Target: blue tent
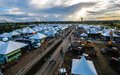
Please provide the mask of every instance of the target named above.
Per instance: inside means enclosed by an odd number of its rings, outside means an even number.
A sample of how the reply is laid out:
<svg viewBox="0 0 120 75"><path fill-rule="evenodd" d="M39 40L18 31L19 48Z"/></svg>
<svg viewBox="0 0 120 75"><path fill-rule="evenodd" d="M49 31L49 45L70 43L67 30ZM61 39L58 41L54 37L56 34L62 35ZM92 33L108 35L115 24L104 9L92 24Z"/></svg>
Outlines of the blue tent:
<svg viewBox="0 0 120 75"><path fill-rule="evenodd" d="M72 62L72 71L71 69L72 74L79 75L97 75L97 73L93 64L92 61L87 61L83 55L80 60L78 59L73 59Z"/></svg>
<svg viewBox="0 0 120 75"><path fill-rule="evenodd" d="M27 44L17 42L11 41L9 41L7 42L2 45L1 44L0 50L0 54L7 54L21 48L27 46Z"/></svg>
<svg viewBox="0 0 120 75"><path fill-rule="evenodd" d="M38 40L48 37L46 35L39 33L36 34L29 38L32 39L40 39Z"/></svg>

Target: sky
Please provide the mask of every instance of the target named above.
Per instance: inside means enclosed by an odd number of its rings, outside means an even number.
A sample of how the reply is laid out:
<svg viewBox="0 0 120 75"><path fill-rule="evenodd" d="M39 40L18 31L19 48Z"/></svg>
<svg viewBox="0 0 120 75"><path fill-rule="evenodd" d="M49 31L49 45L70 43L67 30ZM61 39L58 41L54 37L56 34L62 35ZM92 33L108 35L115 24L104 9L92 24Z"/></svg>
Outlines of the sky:
<svg viewBox="0 0 120 75"><path fill-rule="evenodd" d="M13 22L18 22L41 21L80 21L82 16L83 20L120 20L120 0L0 0L0 22L4 21Z"/></svg>

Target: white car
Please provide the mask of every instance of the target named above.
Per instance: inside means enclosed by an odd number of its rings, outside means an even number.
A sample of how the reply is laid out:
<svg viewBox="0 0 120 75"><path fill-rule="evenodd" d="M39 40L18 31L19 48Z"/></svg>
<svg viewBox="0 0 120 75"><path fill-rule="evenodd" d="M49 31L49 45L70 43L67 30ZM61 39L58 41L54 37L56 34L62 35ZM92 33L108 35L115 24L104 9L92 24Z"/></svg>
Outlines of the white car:
<svg viewBox="0 0 120 75"><path fill-rule="evenodd" d="M58 75L68 75L66 69L65 68L61 68L60 70L59 68Z"/></svg>
<svg viewBox="0 0 120 75"><path fill-rule="evenodd" d="M33 47L36 48L37 48L41 46L41 45L42 44L38 43Z"/></svg>

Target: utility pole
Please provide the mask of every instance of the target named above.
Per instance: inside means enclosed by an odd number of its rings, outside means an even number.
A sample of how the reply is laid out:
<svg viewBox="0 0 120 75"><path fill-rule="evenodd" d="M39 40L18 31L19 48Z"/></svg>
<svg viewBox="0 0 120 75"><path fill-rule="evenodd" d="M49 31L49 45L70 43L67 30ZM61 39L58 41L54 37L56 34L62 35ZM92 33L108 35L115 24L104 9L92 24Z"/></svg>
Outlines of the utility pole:
<svg viewBox="0 0 120 75"><path fill-rule="evenodd" d="M81 21L83 21L83 18L81 16Z"/></svg>

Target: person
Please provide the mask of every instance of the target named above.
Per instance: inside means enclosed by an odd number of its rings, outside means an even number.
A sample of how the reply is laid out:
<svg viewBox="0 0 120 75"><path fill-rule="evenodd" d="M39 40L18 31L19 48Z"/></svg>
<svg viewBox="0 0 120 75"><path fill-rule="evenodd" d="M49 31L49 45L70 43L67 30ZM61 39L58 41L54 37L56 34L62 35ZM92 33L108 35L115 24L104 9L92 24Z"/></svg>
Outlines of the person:
<svg viewBox="0 0 120 75"><path fill-rule="evenodd" d="M64 58L64 56L63 47L61 47L60 54L62 58L63 60Z"/></svg>
<svg viewBox="0 0 120 75"><path fill-rule="evenodd" d="M69 36L69 40L71 44L71 36Z"/></svg>
<svg viewBox="0 0 120 75"><path fill-rule="evenodd" d="M1 73L3 73L4 75L5 69L4 65L3 64L1 67Z"/></svg>
<svg viewBox="0 0 120 75"><path fill-rule="evenodd" d="M61 46L60 54L62 55L63 54L63 50Z"/></svg>
<svg viewBox="0 0 120 75"><path fill-rule="evenodd" d="M0 75L2 75L2 71L1 73L2 70L2 66L0 66Z"/></svg>

